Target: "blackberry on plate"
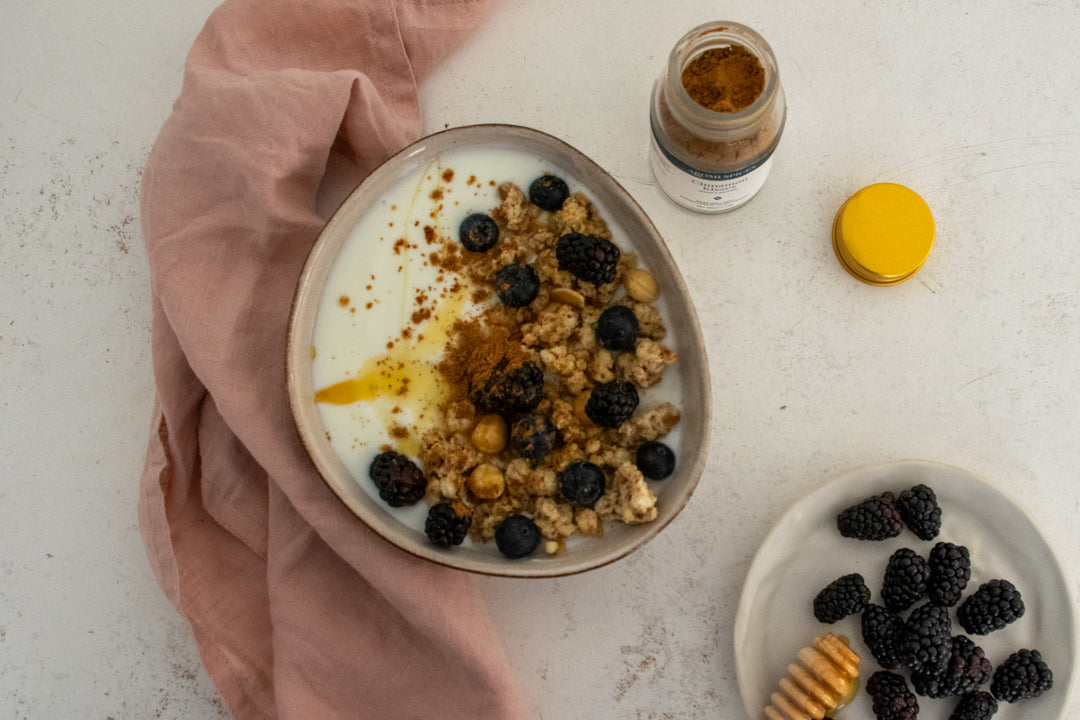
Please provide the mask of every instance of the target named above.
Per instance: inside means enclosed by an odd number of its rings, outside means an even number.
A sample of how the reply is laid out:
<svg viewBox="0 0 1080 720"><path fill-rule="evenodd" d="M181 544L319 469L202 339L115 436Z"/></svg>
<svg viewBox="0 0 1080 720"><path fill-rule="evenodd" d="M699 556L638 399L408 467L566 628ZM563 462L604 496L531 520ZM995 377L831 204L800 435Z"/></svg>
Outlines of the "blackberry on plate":
<svg viewBox="0 0 1080 720"><path fill-rule="evenodd" d="M559 210L569 195L569 189L567 183L560 177L550 174L546 174L534 179L529 188L529 198L532 203L544 210L552 212Z"/></svg>
<svg viewBox="0 0 1080 720"><path fill-rule="evenodd" d="M516 454L535 465L548 455L554 448L557 437L557 431L550 418L542 414L528 413L519 417L511 426L509 444Z"/></svg>
<svg viewBox="0 0 1080 720"><path fill-rule="evenodd" d="M369 476L379 491L379 497L393 507L400 507L414 504L423 497L426 491L427 481L421 470L413 461L396 451L388 450L377 455L369 466Z"/></svg>
<svg viewBox="0 0 1080 720"><path fill-rule="evenodd" d="M515 263L511 263L504 266L497 271L495 278L495 288L498 296L504 305L515 308L526 306L536 299L540 288L540 279L535 269L530 265Z"/></svg>
<svg viewBox="0 0 1080 720"><path fill-rule="evenodd" d="M851 538L876 541L896 537L902 532L903 526L893 493L886 492L880 495L868 497L860 502L841 511L837 517L837 526L842 536Z"/></svg>
<svg viewBox="0 0 1080 720"><path fill-rule="evenodd" d="M560 269L569 272L578 278L597 286L611 282L615 279L617 266L621 254L619 248L608 240L596 236L570 232L559 238L556 247L556 257Z"/></svg>
<svg viewBox="0 0 1080 720"><path fill-rule="evenodd" d="M861 616L861 631L863 640L871 654L881 667L887 669L895 669L902 666L898 654L898 643L900 635L904 627L904 620L897 614L880 605L871 603L867 605Z"/></svg>
<svg viewBox="0 0 1080 720"><path fill-rule="evenodd" d="M505 556L512 559L519 559L530 555L540 543L541 533L533 520L523 514L515 514L507 517L496 527L494 537L497 548Z"/></svg>
<svg viewBox="0 0 1080 720"><path fill-rule="evenodd" d="M470 400L480 411L513 414L531 411L539 404L543 397L544 372L536 365L531 363L523 363L510 369L501 368L492 373L484 385L470 396Z"/></svg>
<svg viewBox="0 0 1080 720"><path fill-rule="evenodd" d="M564 497L581 506L591 508L601 496L605 489L605 475L599 466L589 462L575 462L568 465L559 475L560 489Z"/></svg>
<svg viewBox="0 0 1080 720"><path fill-rule="evenodd" d="M471 511L463 503L455 502L440 502L430 508L425 523L425 534L437 546L447 548L461 544L465 538L471 525Z"/></svg>
<svg viewBox="0 0 1080 720"><path fill-rule="evenodd" d="M898 644L898 656L902 664L913 670L920 670L926 673L944 672L952 651L951 620L947 608L927 602L916 607L909 616L901 633Z"/></svg>
<svg viewBox="0 0 1080 720"><path fill-rule="evenodd" d="M916 720L918 713L919 707L917 698L909 688L903 676L887 670L873 672L866 684L866 690L873 700L872 708L877 720Z"/></svg>
<svg viewBox="0 0 1080 720"><path fill-rule="evenodd" d="M984 650L967 637L961 635L953 637L952 646L952 652L946 673L955 683L952 694L961 695L975 691L990 679L992 671L992 664L985 654Z"/></svg>
<svg viewBox="0 0 1080 720"><path fill-rule="evenodd" d="M901 493L897 499L897 504L902 520L912 532L922 540L931 540L938 536L941 526L941 509L938 505L935 492L923 483Z"/></svg>
<svg viewBox="0 0 1080 720"><path fill-rule="evenodd" d="M895 551L890 557L885 570L881 593L883 603L891 612L899 613L909 608L921 599L925 594L930 573L927 560L910 548L902 548Z"/></svg>
<svg viewBox="0 0 1080 720"><path fill-rule="evenodd" d="M944 671L933 672L921 671L911 671L912 687L917 696L939 699L947 697L953 694L948 689L949 685Z"/></svg>
<svg viewBox="0 0 1080 720"><path fill-rule="evenodd" d="M851 573L836 579L820 591L813 600L813 611L816 618L823 623L834 623L850 615L861 613L866 607L869 601L871 593L865 584L863 577L857 573Z"/></svg>
<svg viewBox="0 0 1080 720"><path fill-rule="evenodd" d="M1002 579L994 579L983 584L960 604L957 610L957 619L966 632L978 635L984 635L1002 628L1023 616L1025 607L1020 593L1010 581Z"/></svg>
<svg viewBox="0 0 1080 720"><path fill-rule="evenodd" d="M998 702L990 693L983 691L978 691L963 695L950 716L948 720L989 720L997 712Z"/></svg>
<svg viewBox="0 0 1080 720"><path fill-rule="evenodd" d="M639 333L639 323L637 317L631 308L623 305L613 305L604 310L597 321L594 331L597 339L601 346L611 351L630 351L634 349Z"/></svg>
<svg viewBox="0 0 1080 720"><path fill-rule="evenodd" d="M637 448L635 456L635 464L645 477L651 480L664 480L675 470L676 458L674 451L664 443L657 441L647 441Z"/></svg>
<svg viewBox="0 0 1080 720"><path fill-rule="evenodd" d="M982 648L963 635L952 637L950 657L945 668L937 672L921 670L913 670L911 678L914 689L917 694L933 698L940 698L964 694L978 690L991 677L992 667Z"/></svg>
<svg viewBox="0 0 1080 720"><path fill-rule="evenodd" d="M589 419L601 427L612 428L617 428L631 418L638 405L639 399L636 388L631 382L618 380L598 385L594 387L586 403L585 412Z"/></svg>
<svg viewBox="0 0 1080 720"><path fill-rule="evenodd" d="M480 213L474 213L466 217L459 225L459 240L466 249L472 252L485 252L494 246L499 236L499 229L496 223L490 216Z"/></svg>
<svg viewBox="0 0 1080 720"><path fill-rule="evenodd" d="M948 542L939 542L931 549L928 559L930 575L927 587L927 593L931 601L938 605L950 607L960 601L963 592L970 578L971 565L969 552L966 547Z"/></svg>
<svg viewBox="0 0 1080 720"><path fill-rule="evenodd" d="M1053 673L1043 660L1039 651L1031 649L1022 649L1010 655L995 671L991 683L991 692L997 700L1013 703L1023 699L1035 698L1051 688L1053 684Z"/></svg>

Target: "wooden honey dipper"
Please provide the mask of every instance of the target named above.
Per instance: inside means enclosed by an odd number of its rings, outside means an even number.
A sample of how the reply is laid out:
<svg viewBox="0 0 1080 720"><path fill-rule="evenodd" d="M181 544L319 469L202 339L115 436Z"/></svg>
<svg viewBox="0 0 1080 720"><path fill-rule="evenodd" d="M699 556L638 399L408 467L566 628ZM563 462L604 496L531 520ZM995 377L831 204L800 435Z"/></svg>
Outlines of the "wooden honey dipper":
<svg viewBox="0 0 1080 720"><path fill-rule="evenodd" d="M822 720L827 714L849 702L857 690L859 655L849 647L845 639L831 633L815 638L812 646L799 651L796 662L788 666L788 676L780 680L780 690L771 694L769 705L764 710L766 720Z"/></svg>

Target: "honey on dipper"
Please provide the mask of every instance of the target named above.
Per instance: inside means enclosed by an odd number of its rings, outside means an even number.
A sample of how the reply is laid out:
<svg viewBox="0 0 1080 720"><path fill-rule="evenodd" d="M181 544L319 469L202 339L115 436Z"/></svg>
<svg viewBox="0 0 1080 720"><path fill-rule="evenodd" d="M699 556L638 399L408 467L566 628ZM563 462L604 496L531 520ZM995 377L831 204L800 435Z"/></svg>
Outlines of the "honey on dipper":
<svg viewBox="0 0 1080 720"><path fill-rule="evenodd" d="M796 662L787 666L788 676L779 681L780 689L771 695L769 705L763 710L766 720L821 720L849 702L856 692L860 657L848 644L845 639L831 633L815 638L812 646L803 648L797 655Z"/></svg>

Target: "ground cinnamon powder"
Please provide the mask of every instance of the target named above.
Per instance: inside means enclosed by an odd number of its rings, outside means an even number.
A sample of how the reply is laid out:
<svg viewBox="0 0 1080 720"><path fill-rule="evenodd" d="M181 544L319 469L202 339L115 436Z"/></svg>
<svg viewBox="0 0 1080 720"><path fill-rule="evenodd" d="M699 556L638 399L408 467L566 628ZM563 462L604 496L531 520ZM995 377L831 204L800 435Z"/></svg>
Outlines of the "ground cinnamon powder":
<svg viewBox="0 0 1080 720"><path fill-rule="evenodd" d="M512 370L530 359L530 355L521 342L520 329L513 326L501 308L492 308L478 317L458 320L454 323L450 339L438 368L450 390L450 401L468 399L471 394L483 387L494 372Z"/></svg>
<svg viewBox="0 0 1080 720"><path fill-rule="evenodd" d="M682 70L681 80L686 91L695 102L708 109L718 112L739 112L752 104L763 92L765 81L765 71L759 59L740 44L725 47L708 49L697 56Z"/></svg>

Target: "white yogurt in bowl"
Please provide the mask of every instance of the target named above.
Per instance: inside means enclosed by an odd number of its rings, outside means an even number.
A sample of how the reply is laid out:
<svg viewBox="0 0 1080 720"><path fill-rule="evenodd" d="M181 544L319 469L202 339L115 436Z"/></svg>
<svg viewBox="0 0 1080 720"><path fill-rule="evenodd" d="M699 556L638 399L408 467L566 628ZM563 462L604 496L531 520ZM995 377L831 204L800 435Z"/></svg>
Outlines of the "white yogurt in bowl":
<svg viewBox="0 0 1080 720"><path fill-rule="evenodd" d="M703 466L709 425L708 374L697 319L679 274L656 230L620 186L584 156L548 135L515 126L471 126L433 135L404 150L374 172L345 202L317 242L297 289L287 355L290 398L300 434L323 478L355 513L378 532L410 552L444 564L475 571L508 575L557 575L589 569L621 557L655 535L687 502ZM476 302L473 286L431 259L442 243L456 241L459 222L471 213L488 213L500 203L497 186L509 181L526 191L531 181L544 173L556 174L595 203L621 251L635 253L664 289L657 306L668 330L664 343L680 355L659 384L641 391L642 409L668 400L680 410L683 420L663 440L675 450L679 461L674 476L653 485L659 511L657 520L641 525L606 524L603 538L574 538L562 555L511 561L501 556L492 543L470 543L446 551L432 545L422 533L427 504L395 509L382 502L366 473L375 454L390 447L416 459L423 431L439 421L447 390L435 366L441 358L454 320L478 312L490 299Z"/></svg>

